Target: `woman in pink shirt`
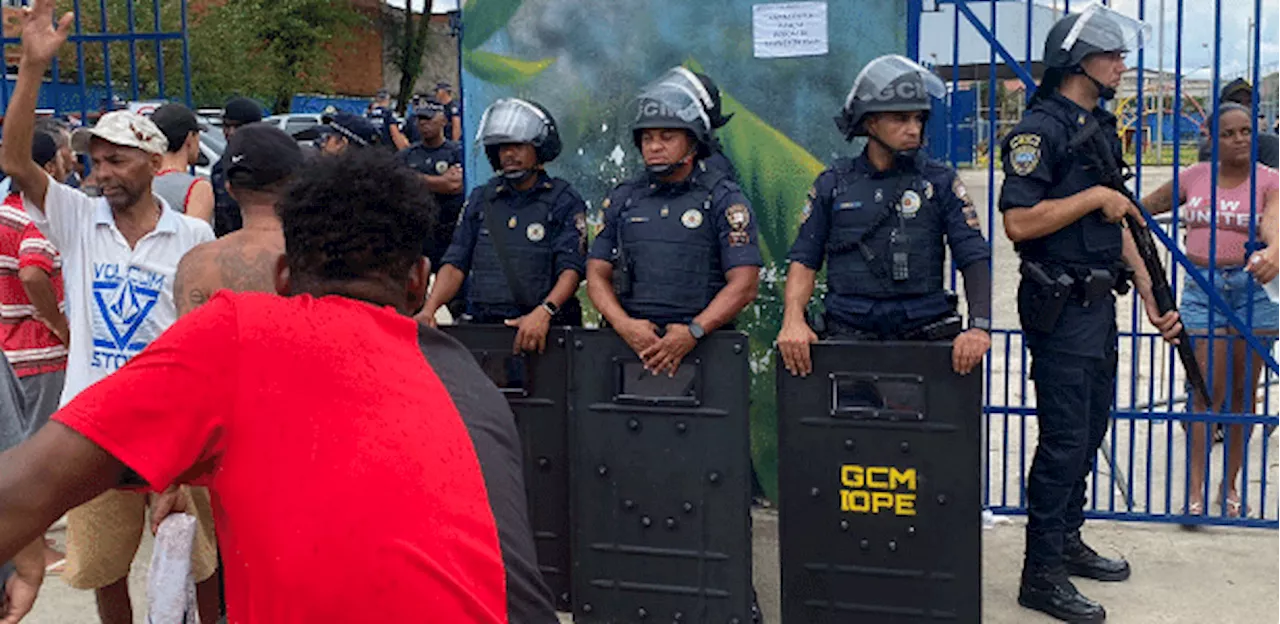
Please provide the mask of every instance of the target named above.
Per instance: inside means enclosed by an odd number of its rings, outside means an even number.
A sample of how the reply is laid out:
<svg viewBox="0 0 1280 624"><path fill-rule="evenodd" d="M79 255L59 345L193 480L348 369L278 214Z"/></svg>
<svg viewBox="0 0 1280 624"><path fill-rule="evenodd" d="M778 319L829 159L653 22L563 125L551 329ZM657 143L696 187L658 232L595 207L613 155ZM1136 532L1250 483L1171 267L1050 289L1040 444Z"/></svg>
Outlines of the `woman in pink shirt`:
<svg viewBox="0 0 1280 624"><path fill-rule="evenodd" d="M1186 253L1213 287L1265 346L1270 347L1276 334L1279 311L1261 287L1277 277L1278 196L1280 181L1276 170L1251 161L1252 119L1248 108L1230 102L1219 107L1219 164L1216 185L1217 212L1211 209L1213 186L1211 163L1203 162L1184 169L1180 175L1177 198L1181 221L1186 227ZM1193 399L1195 412L1255 413L1257 384L1264 362L1237 337L1194 341L1201 368L1207 370L1212 356L1212 394L1216 404L1207 408L1198 396ZM1213 310L1209 297L1189 275L1184 281L1180 311L1183 324L1192 335L1238 336L1240 332L1220 309ZM1241 516L1241 503L1236 484L1244 456L1245 426L1232 424L1227 430L1227 475L1218 489L1219 504L1229 518ZM1187 514L1203 514L1207 456L1205 423L1192 424ZM1170 211L1173 205L1173 183L1167 183L1144 199L1144 205L1154 213ZM1265 247L1249 247L1251 223L1256 224L1256 241ZM1256 176L1256 194L1251 194L1251 174Z"/></svg>

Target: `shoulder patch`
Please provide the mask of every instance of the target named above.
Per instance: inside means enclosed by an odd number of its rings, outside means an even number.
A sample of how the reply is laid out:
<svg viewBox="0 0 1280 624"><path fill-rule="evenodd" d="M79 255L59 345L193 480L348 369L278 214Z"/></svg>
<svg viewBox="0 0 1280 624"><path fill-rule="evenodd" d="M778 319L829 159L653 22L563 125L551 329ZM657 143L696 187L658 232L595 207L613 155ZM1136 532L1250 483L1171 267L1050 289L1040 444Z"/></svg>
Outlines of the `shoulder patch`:
<svg viewBox="0 0 1280 624"><path fill-rule="evenodd" d="M962 205L961 208L967 225L971 228L977 231L981 232L981 222L976 208L972 200L967 191L967 189L960 177L957 175L953 178L952 185L952 192L960 201Z"/></svg>
<svg viewBox="0 0 1280 624"><path fill-rule="evenodd" d="M744 232L748 227L751 218L749 209L743 204L733 204L726 211L726 219L731 229L736 232Z"/></svg>
<svg viewBox="0 0 1280 624"><path fill-rule="evenodd" d="M1025 176L1030 174L1038 167L1041 156L1041 147L1042 137L1036 134L1024 133L1012 137L1009 142L1010 155L1009 160L1014 173L1020 176Z"/></svg>

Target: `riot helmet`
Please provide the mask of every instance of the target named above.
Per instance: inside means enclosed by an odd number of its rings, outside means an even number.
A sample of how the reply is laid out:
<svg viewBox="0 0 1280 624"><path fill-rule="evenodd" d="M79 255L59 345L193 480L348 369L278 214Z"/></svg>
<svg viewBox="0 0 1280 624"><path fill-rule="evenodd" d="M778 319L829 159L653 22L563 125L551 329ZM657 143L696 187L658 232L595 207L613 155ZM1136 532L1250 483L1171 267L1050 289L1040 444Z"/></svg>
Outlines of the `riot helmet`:
<svg viewBox="0 0 1280 624"><path fill-rule="evenodd" d="M722 98L717 85L710 77L704 74L690 70L682 66L675 66L667 71L656 83L664 82L681 83L686 85L694 92L707 115L713 130L725 126L734 115L724 115L722 111Z"/></svg>
<svg viewBox="0 0 1280 624"><path fill-rule="evenodd" d="M1075 72L1083 75L1095 85L1101 98L1108 100L1115 96L1115 90L1103 84L1083 70L1081 63L1092 54L1121 52L1126 53L1141 48L1150 35L1150 26L1140 21L1127 17L1097 2L1086 7L1081 13L1065 16L1053 25L1046 38L1043 57L1047 72L1041 86L1055 88L1065 75Z"/></svg>
<svg viewBox="0 0 1280 624"><path fill-rule="evenodd" d="M640 150L642 131L650 128L683 129L691 135L697 156L703 158L711 154L712 128L711 119L694 89L685 79L673 77L670 73L644 87L636 98L637 115L631 126L634 146ZM647 165L647 171L659 177L668 175L678 167L684 156L676 162L657 165Z"/></svg>
<svg viewBox="0 0 1280 624"><path fill-rule="evenodd" d="M870 113L887 112L921 111L927 117L932 106L931 98L943 98L946 93L945 84L932 72L908 58L898 55L887 55L876 58L866 65L856 77L839 116L835 117L835 123L848 141L857 136L867 136L864 120Z"/></svg>
<svg viewBox="0 0 1280 624"><path fill-rule="evenodd" d="M516 98L504 98L496 101L485 110L480 121L475 141L483 145L487 157L494 171L513 181L523 180L535 172L531 169L506 172L502 171L499 155L500 146L506 144L528 144L533 145L540 165L553 161L560 153L562 145L555 120L546 108L534 102Z"/></svg>

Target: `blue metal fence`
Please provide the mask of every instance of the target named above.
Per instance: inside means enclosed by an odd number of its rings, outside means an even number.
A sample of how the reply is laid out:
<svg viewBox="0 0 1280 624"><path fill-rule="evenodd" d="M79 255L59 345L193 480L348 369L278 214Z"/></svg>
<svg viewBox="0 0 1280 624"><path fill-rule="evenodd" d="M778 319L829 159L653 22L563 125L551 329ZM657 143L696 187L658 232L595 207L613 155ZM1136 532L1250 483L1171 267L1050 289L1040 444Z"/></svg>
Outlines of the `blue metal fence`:
<svg viewBox="0 0 1280 624"><path fill-rule="evenodd" d="M1190 406L1183 371L1173 351L1149 325L1135 295L1121 298L1119 349L1120 364L1111 428L1090 477L1087 515L1096 518L1277 528L1277 502L1271 467L1276 451L1271 433L1277 423L1276 364L1268 336L1256 336L1254 328L1267 319L1254 319L1252 306L1241 316L1224 300L1217 272L1202 273L1181 247L1183 232L1176 200L1168 224L1149 223L1166 250L1165 261L1176 294L1189 278L1210 298L1209 326L1224 318L1232 336L1206 336L1197 340L1207 345L1206 378L1246 383L1261 369L1254 405ZM962 176L971 187L986 183L988 239L992 241L997 325L988 362L985 401L987 464L984 498L989 509L1002 514L1026 513L1026 476L1036 439L1034 385L1028 382L1030 359L1019 329L1012 294L1016 290L1018 260L1004 236L995 207L1002 176L997 165L1000 133L1017 121L1017 114L1000 120L998 111L1021 107L1000 106L996 84L1002 77L1017 76L1030 94L1036 88L1031 76L1044 41L1032 39L1033 19L1054 19L1073 9L1069 1L1033 10L1033 0L927 0L919 7L925 12L954 5L951 33L928 33L928 37L951 35L951 59L932 57L932 64L951 72L947 135L933 152L948 155L954 167L978 163L978 168L962 169ZM1143 164L1147 133L1133 134L1134 190L1140 197L1167 182L1180 189L1181 147L1194 139L1184 128L1200 119L1184 110L1184 35L1189 24L1185 0L1168 0L1173 27L1166 33L1174 51L1174 91L1164 136L1173 146L1173 166ZM1223 0L1214 0L1210 97L1202 107L1209 111L1210 179L1218 179L1218 94L1222 84ZM1206 467L1199 494L1206 504L1202 515L1188 515L1195 450L1189 433L1198 426L1222 425L1227 439L1220 445L1207 444L1198 451ZM1232 517L1216 485L1234 470L1227 449L1242 440L1239 495L1243 503L1241 517ZM1008 32L996 23L1010 6L1025 10L1009 12L1025 18L1024 50L1011 50L991 33ZM974 123L963 123L975 91L961 84L961 68L968 61L970 74L985 82L985 102ZM971 59L960 59L960 37L984 39L989 49L985 77ZM1150 66L1152 41L1127 59L1137 70L1135 101L1145 102L1145 70ZM1217 258L1218 191L1215 184L1210 197L1210 263L1240 264L1241 258ZM1257 223L1264 207L1256 202L1257 176L1250 176L1250 245L1258 241ZM1232 10L1252 12L1253 23L1275 25L1274 17L1264 18L1262 0ZM978 127L987 148L985 162L967 150ZM1157 16L1146 0L1138 0L1130 15L1143 20ZM1251 59L1260 58L1261 26L1250 33ZM1244 355L1244 379L1229 361L1238 354ZM1260 85L1257 62L1249 70L1252 85ZM1257 161L1259 127L1254 127L1253 160ZM1257 119L1258 103L1255 97L1252 118ZM1206 14L1203 5L1197 4L1197 16ZM1214 354L1226 346L1226 358Z"/></svg>
<svg viewBox="0 0 1280 624"><path fill-rule="evenodd" d="M122 8L118 2L75 0L71 8L75 13L74 31L67 41L74 49L74 76L70 79L64 75L63 58L55 59L50 77L40 95L40 107L52 109L58 115L69 115L87 123L118 98L133 100L176 100L192 106L192 87L188 32L188 2L182 0L125 0ZM0 111L7 108L16 75L14 67L7 67L7 79L0 81ZM127 46L127 61L129 68L127 83L121 84L115 72L120 51L112 49ZM166 63L180 63L181 89L169 88ZM150 68L139 68L139 44L149 47ZM21 46L21 38L3 37L0 41L4 46ZM151 13L150 24L139 23L138 7ZM154 85L143 86L143 80L153 81Z"/></svg>

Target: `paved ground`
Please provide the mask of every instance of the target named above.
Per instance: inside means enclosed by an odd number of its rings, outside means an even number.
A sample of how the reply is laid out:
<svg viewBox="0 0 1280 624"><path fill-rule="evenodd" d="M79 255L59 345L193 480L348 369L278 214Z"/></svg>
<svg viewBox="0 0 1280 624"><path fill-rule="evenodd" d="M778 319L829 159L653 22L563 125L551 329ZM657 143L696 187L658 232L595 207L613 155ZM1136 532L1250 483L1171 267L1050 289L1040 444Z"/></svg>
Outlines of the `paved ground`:
<svg viewBox="0 0 1280 624"><path fill-rule="evenodd" d="M1280 536L1275 531L1255 529L1207 529L1191 532L1169 525L1098 522L1088 523L1085 538L1105 555L1126 557L1134 567L1134 576L1124 584L1107 584L1084 580L1077 582L1083 592L1107 606L1112 623L1198 623L1212 622L1255 624L1277 621L1277 586L1280 582L1276 553L1280 545ZM1053 621L1016 605L1015 598L1023 543L1021 518L1015 518L984 531L983 568L984 622L995 624L1031 624ZM754 554L757 590L768 622L778 624L780 604L775 513L756 513ZM58 579L48 581L34 613L27 621L36 624L76 624L96 621L91 593L72 590ZM130 581L140 609L145 589L145 572L137 568ZM149 560L150 539L144 545L143 561ZM139 611L134 621L145 622Z"/></svg>

